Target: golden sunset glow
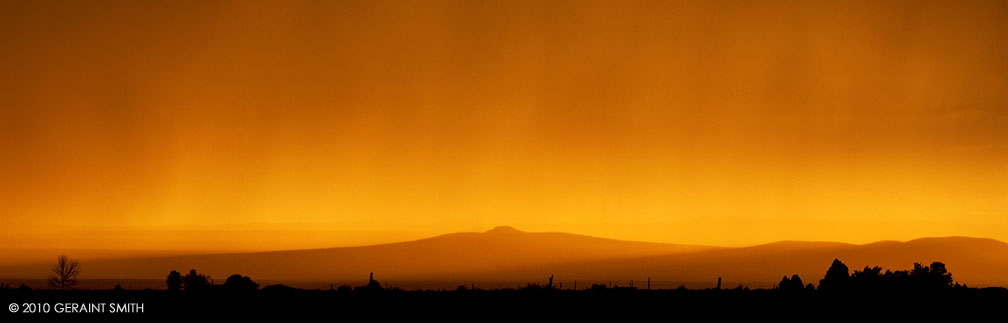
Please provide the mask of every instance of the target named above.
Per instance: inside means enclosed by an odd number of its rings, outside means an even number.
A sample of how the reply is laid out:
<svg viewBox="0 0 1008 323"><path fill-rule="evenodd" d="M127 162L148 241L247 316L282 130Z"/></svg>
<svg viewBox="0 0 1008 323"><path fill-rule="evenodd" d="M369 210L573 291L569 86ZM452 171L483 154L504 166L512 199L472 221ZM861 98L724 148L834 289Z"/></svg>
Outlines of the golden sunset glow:
<svg viewBox="0 0 1008 323"><path fill-rule="evenodd" d="M267 250L345 246L407 240L460 231L483 231L502 224L530 231L558 231L629 240L735 247L782 240L815 240L859 243L957 235L1008 240L1008 1L843 1L831 4L812 1L494 1L172 2L105 2L94 4L30 1L0 1L0 227L0 245L11 248Z"/></svg>

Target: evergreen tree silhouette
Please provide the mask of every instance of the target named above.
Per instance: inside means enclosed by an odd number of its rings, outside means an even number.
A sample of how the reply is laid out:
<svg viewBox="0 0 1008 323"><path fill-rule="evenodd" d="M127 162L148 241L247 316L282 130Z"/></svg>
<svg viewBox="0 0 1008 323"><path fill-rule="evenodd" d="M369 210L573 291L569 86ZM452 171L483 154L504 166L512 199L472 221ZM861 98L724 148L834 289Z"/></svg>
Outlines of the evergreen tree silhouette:
<svg viewBox="0 0 1008 323"><path fill-rule="evenodd" d="M824 278L820 282L818 290L825 292L836 292L845 290L850 279L848 267L838 259L834 259Z"/></svg>

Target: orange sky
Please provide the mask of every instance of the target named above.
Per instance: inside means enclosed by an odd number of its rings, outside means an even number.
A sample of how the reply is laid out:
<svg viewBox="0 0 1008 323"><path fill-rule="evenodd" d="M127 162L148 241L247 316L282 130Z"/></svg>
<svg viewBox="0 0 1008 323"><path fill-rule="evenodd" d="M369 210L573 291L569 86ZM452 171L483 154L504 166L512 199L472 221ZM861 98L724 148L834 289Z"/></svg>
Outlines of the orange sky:
<svg viewBox="0 0 1008 323"><path fill-rule="evenodd" d="M624 239L719 245L744 245L788 239L858 242L950 235L1008 238L1008 5L1003 1L838 1L829 4L810 1L509 1L305 2L105 1L97 5L78 2L1 1L0 10L0 245L15 247L254 250L338 246L402 240L458 231L482 231L501 224L529 231L562 231Z"/></svg>

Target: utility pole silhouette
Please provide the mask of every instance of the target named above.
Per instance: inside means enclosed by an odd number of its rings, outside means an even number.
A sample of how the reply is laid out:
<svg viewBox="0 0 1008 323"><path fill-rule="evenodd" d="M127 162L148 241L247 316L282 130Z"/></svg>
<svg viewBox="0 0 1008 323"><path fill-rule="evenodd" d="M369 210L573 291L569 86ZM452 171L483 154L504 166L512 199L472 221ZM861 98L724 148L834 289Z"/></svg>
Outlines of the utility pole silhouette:
<svg viewBox="0 0 1008 323"><path fill-rule="evenodd" d="M723 278L719 277L718 276L717 287L716 289L720 290L721 288L722 279Z"/></svg>

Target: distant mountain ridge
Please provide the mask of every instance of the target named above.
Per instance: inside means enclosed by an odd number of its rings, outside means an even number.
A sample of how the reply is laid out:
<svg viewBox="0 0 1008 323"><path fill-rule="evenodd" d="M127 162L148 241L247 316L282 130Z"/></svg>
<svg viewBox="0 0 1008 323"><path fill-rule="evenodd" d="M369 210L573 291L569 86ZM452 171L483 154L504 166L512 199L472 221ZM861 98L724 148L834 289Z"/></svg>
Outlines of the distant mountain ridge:
<svg viewBox="0 0 1008 323"><path fill-rule="evenodd" d="M723 277L725 284L741 284L754 287L770 287L785 275L799 274L806 282L817 283L833 259L840 259L853 271L862 269L866 266L878 266L884 269L899 270L911 268L914 262L926 264L937 261L945 263L956 281L978 286L1008 286L1008 244L994 239L961 237L915 239L906 242L884 241L862 245L822 242L779 242L749 247L720 249L703 252L653 256L617 261L597 261L566 264L559 266L528 267L517 270L505 270L486 274L487 277L535 277L549 273L591 280L604 280L608 277L631 277L638 280L648 277L686 282L714 282L719 277Z"/></svg>
<svg viewBox="0 0 1008 323"><path fill-rule="evenodd" d="M523 267L533 265L554 264L606 259L620 259L652 255L673 254L718 249L713 247L626 241L555 232L523 232L510 227L498 227L481 233L477 232L452 233L419 240L366 246L300 250L156 257L134 257L118 259L100 259L87 262L83 277L100 278L154 278L166 275L168 271L194 268L218 277L238 272L264 279L280 279L329 280L342 281L359 278L363 273L376 272L387 278L419 278ZM0 277L39 277L46 273L47 264L0 267Z"/></svg>
<svg viewBox="0 0 1008 323"><path fill-rule="evenodd" d="M678 282L703 282L710 285L723 276L725 286L743 284L753 287L769 287L785 275L799 274L806 282L818 282L833 258L839 258L853 270L869 265L892 269L907 269L914 263L944 262L957 281L977 286L1008 285L1008 244L992 239L960 237L924 238L904 242L882 241L861 245L831 242L784 241L748 247L727 248L614 240L560 232L525 232L509 227L497 227L485 232L453 233L419 240L366 246L283 251L94 259L83 263L83 278L160 279L172 270L186 271L191 268L220 279L236 272L263 280L357 282L366 278L366 273L373 272L381 279L392 281L442 281L444 288L467 282L539 281L553 274L561 281L579 280L583 282L623 280ZM43 278L48 272L49 263L0 265L0 277L23 278Z"/></svg>

